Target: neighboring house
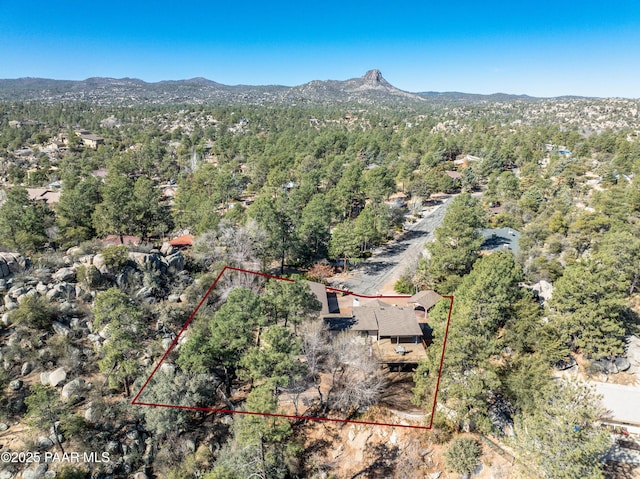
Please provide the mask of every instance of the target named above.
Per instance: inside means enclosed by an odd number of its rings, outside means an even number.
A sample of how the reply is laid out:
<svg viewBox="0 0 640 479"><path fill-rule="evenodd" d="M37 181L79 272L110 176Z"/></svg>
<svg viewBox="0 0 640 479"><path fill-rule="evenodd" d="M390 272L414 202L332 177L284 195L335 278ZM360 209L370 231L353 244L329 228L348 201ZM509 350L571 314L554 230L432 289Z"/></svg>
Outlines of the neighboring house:
<svg viewBox="0 0 640 479"><path fill-rule="evenodd" d="M164 185L160 185L159 188L161 189L163 198L167 199L171 202L169 203L172 204L173 198L177 195L178 187L176 184L166 184Z"/></svg>
<svg viewBox="0 0 640 479"><path fill-rule="evenodd" d="M117 235L109 235L101 241L105 246L128 245L132 245L136 246L142 244L142 239L136 236L122 235L123 236Z"/></svg>
<svg viewBox="0 0 640 479"><path fill-rule="evenodd" d="M491 216L494 216L499 214L506 213L507 209L503 206L493 206L489 208L488 207L488 211Z"/></svg>
<svg viewBox="0 0 640 479"><path fill-rule="evenodd" d="M104 180L107 176L109 171L105 168L101 168L99 169L93 170L91 174L93 177L98 178Z"/></svg>
<svg viewBox="0 0 640 479"><path fill-rule="evenodd" d="M447 171L446 169L445 174L454 180L454 182L460 182L462 177L462 174L456 171L448 170Z"/></svg>
<svg viewBox="0 0 640 479"><path fill-rule="evenodd" d="M189 234L184 235L180 236L173 239L168 242L172 247L179 249L185 249L193 245L194 236Z"/></svg>
<svg viewBox="0 0 640 479"><path fill-rule="evenodd" d="M460 157L453 161L454 165L457 167L461 168L465 168L469 166L469 163L479 161L481 160L481 158L476 156L467 154L466 156Z"/></svg>
<svg viewBox="0 0 640 479"><path fill-rule="evenodd" d="M13 151L14 156L26 158L35 156L34 155L34 151L30 148L26 147L22 148L18 148Z"/></svg>
<svg viewBox="0 0 640 479"><path fill-rule="evenodd" d="M47 188L26 188L30 200L35 201L39 201L43 202L48 205L53 205L59 203L61 192L52 190Z"/></svg>
<svg viewBox="0 0 640 479"><path fill-rule="evenodd" d="M290 181L282 185L282 190L285 191L290 191L298 187L297 183L293 181Z"/></svg>
<svg viewBox="0 0 640 479"><path fill-rule="evenodd" d="M95 149L100 145L103 145L105 142L104 138L89 132L85 130L81 130L77 132L77 133L80 138L85 146Z"/></svg>
<svg viewBox="0 0 640 479"><path fill-rule="evenodd" d="M531 286L530 288L536 295L543 305L552 298L553 288L552 284L544 280L540 280L540 281ZM525 287L530 287L525 285Z"/></svg>
<svg viewBox="0 0 640 479"><path fill-rule="evenodd" d="M387 204L394 207L403 207L406 203L408 196L407 194L400 192L391 195L385 202Z"/></svg>
<svg viewBox="0 0 640 479"><path fill-rule="evenodd" d="M519 246L518 241L521 233L513 228L501 228L497 229L483 229L481 232L485 239L484 243L481 247L481 251L485 254L496 251L509 251L515 254L519 252Z"/></svg>
<svg viewBox="0 0 640 479"><path fill-rule="evenodd" d="M640 434L640 408L637 407L640 402L640 389L635 386L616 384L603 383L595 381L590 381L590 383L595 389L597 394L601 397L600 402L605 412L600 418L601 422L623 427L629 432L636 434Z"/></svg>
<svg viewBox="0 0 640 479"><path fill-rule="evenodd" d="M568 157L572 155L572 152L565 146L561 145L549 144L545 144L545 148L548 153L556 153L562 156Z"/></svg>

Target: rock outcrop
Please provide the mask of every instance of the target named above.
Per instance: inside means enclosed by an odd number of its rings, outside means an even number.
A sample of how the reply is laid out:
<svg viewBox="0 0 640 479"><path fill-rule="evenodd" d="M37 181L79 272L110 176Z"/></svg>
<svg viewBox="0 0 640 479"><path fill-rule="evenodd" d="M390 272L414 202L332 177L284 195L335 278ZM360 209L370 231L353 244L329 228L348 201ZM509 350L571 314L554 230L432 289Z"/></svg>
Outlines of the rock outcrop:
<svg viewBox="0 0 640 479"><path fill-rule="evenodd" d="M17 273L25 270L28 264L26 259L21 255L17 253L12 253L4 252L0 254L0 278L5 278L10 276L14 273Z"/></svg>

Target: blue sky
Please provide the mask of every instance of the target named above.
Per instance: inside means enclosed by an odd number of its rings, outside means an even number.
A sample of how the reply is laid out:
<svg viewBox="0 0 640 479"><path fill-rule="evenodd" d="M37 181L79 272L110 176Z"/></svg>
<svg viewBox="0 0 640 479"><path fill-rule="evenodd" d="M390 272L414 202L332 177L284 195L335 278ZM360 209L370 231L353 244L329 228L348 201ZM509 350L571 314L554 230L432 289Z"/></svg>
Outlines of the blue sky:
<svg viewBox="0 0 640 479"><path fill-rule="evenodd" d="M55 2L0 0L0 78L39 77L62 79L82 79L93 76L134 77L149 81L203 77L226 84L271 84L296 85L317 79L345 79L363 75L367 70L378 67L389 82L408 91L460 91L474 93L501 92L539 96L573 95L640 97L640 4L637 0L591 1L556 0L484 1L361 1L277 2L227 1L141 2L113 0Z"/></svg>

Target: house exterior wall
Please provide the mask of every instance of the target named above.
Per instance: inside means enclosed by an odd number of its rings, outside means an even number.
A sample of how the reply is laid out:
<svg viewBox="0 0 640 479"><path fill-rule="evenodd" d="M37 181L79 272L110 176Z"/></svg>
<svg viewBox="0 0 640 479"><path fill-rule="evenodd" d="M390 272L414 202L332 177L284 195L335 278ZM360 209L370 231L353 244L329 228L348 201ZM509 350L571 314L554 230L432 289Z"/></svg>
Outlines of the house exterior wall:
<svg viewBox="0 0 640 479"><path fill-rule="evenodd" d="M97 148L99 144L103 144L104 142L105 141L91 139L87 138L83 138L82 140L85 146L96 149Z"/></svg>
<svg viewBox="0 0 640 479"><path fill-rule="evenodd" d="M420 338L416 336L388 336L386 337L380 337L380 339L386 338L391 340L392 343L397 344L415 344L420 343Z"/></svg>

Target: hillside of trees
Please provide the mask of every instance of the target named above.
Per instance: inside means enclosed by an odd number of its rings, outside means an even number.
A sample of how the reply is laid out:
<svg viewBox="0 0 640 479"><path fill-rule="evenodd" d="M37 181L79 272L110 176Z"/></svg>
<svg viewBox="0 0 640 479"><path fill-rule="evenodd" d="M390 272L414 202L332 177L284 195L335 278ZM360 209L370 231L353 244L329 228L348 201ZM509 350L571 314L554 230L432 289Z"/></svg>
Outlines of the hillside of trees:
<svg viewBox="0 0 640 479"><path fill-rule="evenodd" d="M0 426L10 434L24 425L37 440L11 435L11 444L30 450L109 450L116 459L108 464L72 465L55 477L171 477L246 478L333 477L330 464L319 464L299 422L248 415L239 417L132 406L130 401L224 265L320 281L354 267L416 220L437 194L456 195L423 258L403 275L402 288L410 293L427 288L455 296L435 426L424 438L451 450L448 468L461 474L476 462L456 460L465 455L478 456L477 446L456 436L471 431L494 437L518 457L521 477L604 478L601 459L611 443L609 436L596 422L600 413L592 391L581 382L555 380L559 363L578 357L592 375L603 373L603 364L625 356L625 338L638 332L638 294L640 287L640 130L626 104L558 100L557 111L570 111L573 122L555 122L547 109L528 122L519 102L504 110L499 102L407 108L232 106L166 106L104 107L74 103L50 105L22 102L0 104L0 254L16 253L16 263L0 279L4 299L0 329ZM336 379L330 397L319 397L319 416L339 411L355 418L372 411L380 393L377 373L345 354L347 339L322 340L315 301L301 281L251 283L239 276L221 285L194 320L189 334L147 392L149 402L230 406L268 413L278 413L278 394L313 385L322 372ZM434 341L416 372L413 402L426 410L433 397L448 310L442 302L429 314ZM483 254L481 228L505 228L520 231L519 250ZM195 236L193 247L186 252L165 246L167 240L187 233ZM539 298L531 288L543 281L553 286L552 298ZM608 111L608 129L593 124L589 111ZM94 148L82 143L81 129L104 139ZM42 201L33 188L59 194L57 201ZM408 477L399 457L391 477ZM362 387L355 369L371 380ZM50 381L63 368L66 380ZM60 395L65 381L76 384Z"/></svg>

